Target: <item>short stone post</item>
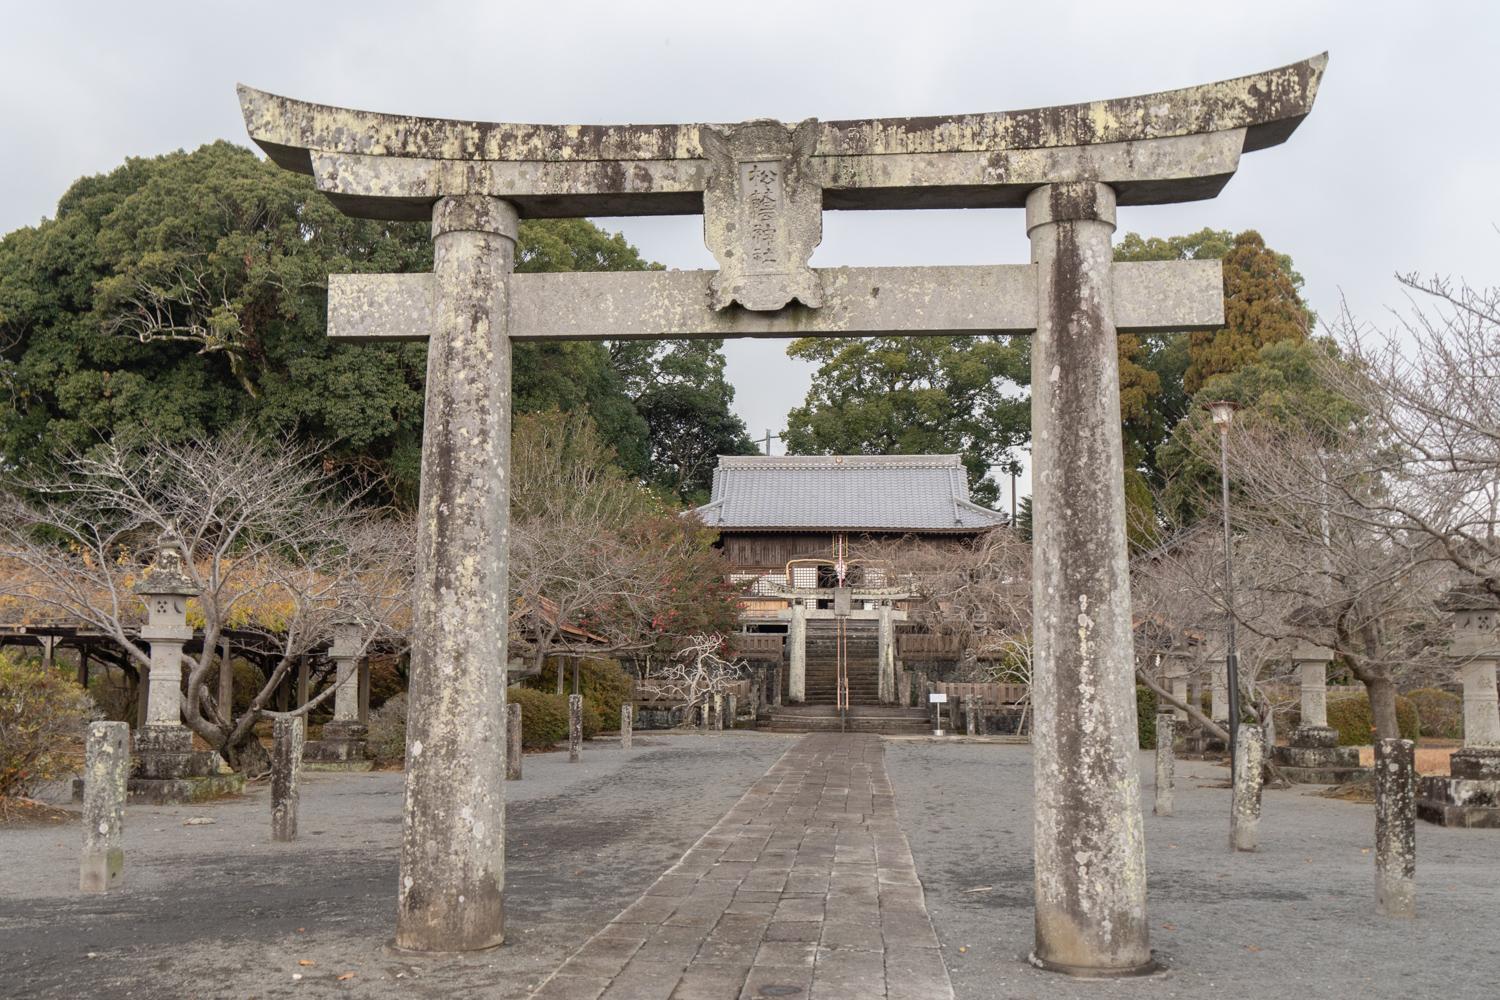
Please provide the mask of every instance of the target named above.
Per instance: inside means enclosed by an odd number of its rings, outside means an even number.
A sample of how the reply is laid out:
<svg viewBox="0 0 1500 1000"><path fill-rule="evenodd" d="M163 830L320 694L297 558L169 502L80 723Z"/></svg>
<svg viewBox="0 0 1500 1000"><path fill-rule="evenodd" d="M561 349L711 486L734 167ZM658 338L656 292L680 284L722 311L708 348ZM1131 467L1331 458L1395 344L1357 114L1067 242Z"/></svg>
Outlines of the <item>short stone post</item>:
<svg viewBox="0 0 1500 1000"><path fill-rule="evenodd" d="M582 736L582 708L583 700L581 694L570 694L568 698L569 720L569 763L577 763L580 759Z"/></svg>
<svg viewBox="0 0 1500 1000"><path fill-rule="evenodd" d="M898 672L897 682L898 704L904 708L911 706L911 673L903 669Z"/></svg>
<svg viewBox="0 0 1500 1000"><path fill-rule="evenodd" d="M961 715L963 703L961 699L956 698L949 702L950 728L956 735L960 730L961 726Z"/></svg>
<svg viewBox="0 0 1500 1000"><path fill-rule="evenodd" d="M802 599L793 599L791 603L790 624L788 639L789 663L787 700L793 703L803 703L805 699L806 667L806 607Z"/></svg>
<svg viewBox="0 0 1500 1000"><path fill-rule="evenodd" d="M978 735L978 705L975 697L971 696L965 699L965 709L966 731L968 736L973 737Z"/></svg>
<svg viewBox="0 0 1500 1000"><path fill-rule="evenodd" d="M522 780L523 773L523 738L522 707L520 703L510 702L507 706L506 734L507 738L506 780Z"/></svg>
<svg viewBox="0 0 1500 1000"><path fill-rule="evenodd" d="M1173 812L1175 769L1175 739L1176 719L1171 711L1163 711L1156 714L1155 793L1154 814L1161 816L1172 816Z"/></svg>
<svg viewBox="0 0 1500 1000"><path fill-rule="evenodd" d="M1235 771L1232 790L1231 843L1232 850L1248 852L1256 850L1258 842L1258 825L1261 812L1263 773L1265 752L1264 733L1258 725L1240 726L1236 750Z"/></svg>
<svg viewBox="0 0 1500 1000"><path fill-rule="evenodd" d="M726 696L725 709L725 722L723 728L730 729L734 729L737 716L737 698L734 693L730 693Z"/></svg>
<svg viewBox="0 0 1500 1000"><path fill-rule="evenodd" d="M633 725L633 705L626 701L621 707L620 733L622 750L628 751L632 748Z"/></svg>
<svg viewBox="0 0 1500 1000"><path fill-rule="evenodd" d="M1415 913L1414 879L1416 866L1415 826L1416 822L1416 787L1415 744L1408 740L1387 738L1377 741L1375 748L1375 807L1376 821L1375 854L1376 893L1378 911L1383 915L1394 917L1413 917Z"/></svg>
<svg viewBox="0 0 1500 1000"><path fill-rule="evenodd" d="M80 872L80 891L87 893L104 893L120 883L123 873L122 832L129 766L128 738L129 726L123 722L91 722L88 728L83 786L82 826L83 830Z"/></svg>
<svg viewBox="0 0 1500 1000"><path fill-rule="evenodd" d="M271 821L273 842L290 842L296 839L301 775L306 726L304 717L277 717L273 724L273 745L271 757L271 779L270 783L272 808Z"/></svg>
<svg viewBox="0 0 1500 1000"><path fill-rule="evenodd" d="M772 670L772 681L771 704L775 706L781 706L783 703L783 667L778 662Z"/></svg>
<svg viewBox="0 0 1500 1000"><path fill-rule="evenodd" d="M712 728L716 731L722 731L724 728L724 713L725 701L722 693L715 693L713 696L713 704L712 717L713 723Z"/></svg>

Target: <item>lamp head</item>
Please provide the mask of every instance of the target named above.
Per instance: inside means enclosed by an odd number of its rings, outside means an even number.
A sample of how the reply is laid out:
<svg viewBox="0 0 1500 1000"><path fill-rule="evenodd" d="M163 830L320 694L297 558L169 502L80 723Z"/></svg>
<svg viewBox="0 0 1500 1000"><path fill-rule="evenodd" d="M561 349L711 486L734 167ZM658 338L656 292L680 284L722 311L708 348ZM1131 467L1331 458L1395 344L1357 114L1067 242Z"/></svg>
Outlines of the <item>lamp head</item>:
<svg viewBox="0 0 1500 1000"><path fill-rule="evenodd" d="M1219 400L1207 404L1214 425L1221 430L1226 430L1232 422L1234 414L1238 408L1238 404L1229 400Z"/></svg>

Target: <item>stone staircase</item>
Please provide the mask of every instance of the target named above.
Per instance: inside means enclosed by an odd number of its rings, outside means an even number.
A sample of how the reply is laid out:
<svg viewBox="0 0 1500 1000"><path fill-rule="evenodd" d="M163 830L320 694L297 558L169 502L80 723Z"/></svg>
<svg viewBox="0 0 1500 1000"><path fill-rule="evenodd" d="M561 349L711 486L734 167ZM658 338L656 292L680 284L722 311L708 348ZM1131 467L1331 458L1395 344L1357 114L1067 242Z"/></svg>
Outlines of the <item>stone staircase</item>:
<svg viewBox="0 0 1500 1000"><path fill-rule="evenodd" d="M835 706L837 702L837 635L835 621L816 620L808 623L806 646L806 704L810 706ZM849 621L846 627L846 646L850 704L856 706L879 705L878 650L878 628L875 622Z"/></svg>
<svg viewBox="0 0 1500 1000"><path fill-rule="evenodd" d="M761 728L773 732L796 733L841 731L890 735L923 735L931 732L931 721L923 709L881 705L859 705L850 707L846 720L841 720L836 707L831 705L788 705L771 707L768 711L769 722Z"/></svg>
<svg viewBox="0 0 1500 1000"><path fill-rule="evenodd" d="M837 709L837 629L834 621L816 620L808 623L805 703L770 707L762 717L768 721L764 727L773 732L848 732L919 735L930 732L931 726L925 709L881 705L879 698L878 656L878 625L869 621L851 621L846 624L847 671L851 708L842 720Z"/></svg>

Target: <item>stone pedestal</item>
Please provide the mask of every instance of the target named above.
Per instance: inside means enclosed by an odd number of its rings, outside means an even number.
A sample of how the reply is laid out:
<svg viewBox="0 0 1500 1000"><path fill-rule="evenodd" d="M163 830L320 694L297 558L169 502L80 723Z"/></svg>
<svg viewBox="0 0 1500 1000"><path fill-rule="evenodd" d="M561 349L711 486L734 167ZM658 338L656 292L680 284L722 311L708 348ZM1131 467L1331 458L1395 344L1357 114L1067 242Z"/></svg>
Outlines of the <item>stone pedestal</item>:
<svg viewBox="0 0 1500 1000"><path fill-rule="evenodd" d="M1418 818L1444 826L1488 828L1500 828L1500 699L1496 684L1496 661L1487 657L1464 664L1459 671L1464 691L1464 747L1451 756L1449 776L1430 776L1420 778L1417 807Z"/></svg>
<svg viewBox="0 0 1500 1000"><path fill-rule="evenodd" d="M1450 776L1421 776L1418 787L1417 816L1423 820L1443 826L1500 829L1500 747L1466 747L1454 753L1450 759Z"/></svg>
<svg viewBox="0 0 1500 1000"><path fill-rule="evenodd" d="M1327 725L1326 702L1326 672L1334 653L1325 647L1302 642L1292 655L1300 670L1300 701L1301 723L1294 733L1290 745L1273 749L1272 756L1281 773L1289 782L1312 784L1341 784L1362 779L1369 775L1369 769L1360 766L1358 747L1339 747L1337 731Z"/></svg>
<svg viewBox="0 0 1500 1000"><path fill-rule="evenodd" d="M1280 773L1291 783L1336 785L1359 780L1369 775L1369 769L1360 766L1358 747L1339 747L1337 730L1326 726L1304 726L1295 731L1290 745L1275 747L1272 755Z"/></svg>

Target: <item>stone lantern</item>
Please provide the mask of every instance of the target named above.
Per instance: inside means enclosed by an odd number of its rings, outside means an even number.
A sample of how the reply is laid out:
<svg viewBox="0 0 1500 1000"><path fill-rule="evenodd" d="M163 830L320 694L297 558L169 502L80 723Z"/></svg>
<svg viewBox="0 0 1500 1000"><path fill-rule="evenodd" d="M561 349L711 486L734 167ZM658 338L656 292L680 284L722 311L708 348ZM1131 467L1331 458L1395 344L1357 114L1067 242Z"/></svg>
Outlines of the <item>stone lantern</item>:
<svg viewBox="0 0 1500 1000"><path fill-rule="evenodd" d="M368 770L372 765L367 753L367 727L359 722L358 660L362 649L363 630L359 623L350 619L343 619L334 624L334 634L328 655L335 665L335 684L333 719L322 726L321 739L307 742L304 757L315 770Z"/></svg>
<svg viewBox="0 0 1500 1000"><path fill-rule="evenodd" d="M1496 693L1497 665L1500 661L1500 601L1483 582L1459 586L1446 595L1440 606L1451 613L1452 636L1449 653L1457 663L1463 690L1463 747L1450 757L1450 776L1431 776L1420 779L1417 815L1444 826L1500 827L1500 693Z"/></svg>
<svg viewBox="0 0 1500 1000"><path fill-rule="evenodd" d="M185 560L182 541L170 525L158 538L156 558L132 590L144 601L148 622L139 630L140 640L149 644L150 662L146 723L136 730L129 793L133 801L160 802L193 801L234 790L232 778L220 775L220 759L214 751L194 751L191 732L182 722L182 649L195 635L186 620L187 602L199 592L184 570Z"/></svg>
<svg viewBox="0 0 1500 1000"><path fill-rule="evenodd" d="M1189 642L1185 640L1176 644L1165 653L1163 668L1163 680L1171 695L1183 703L1189 703L1188 679L1194 662L1194 652ZM1170 710L1178 723L1186 725L1189 719L1185 710L1174 705Z"/></svg>
<svg viewBox="0 0 1500 1000"><path fill-rule="evenodd" d="M1290 658L1298 668L1300 680L1301 719L1289 745L1275 748L1272 755L1288 781L1295 783L1340 784L1362 777L1367 771L1360 766L1358 747L1339 747L1339 733L1327 723L1326 696L1326 676L1335 654L1332 649L1302 640L1293 649Z"/></svg>

